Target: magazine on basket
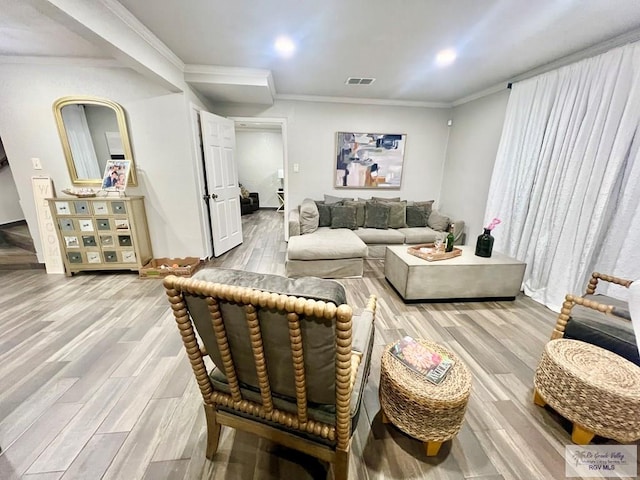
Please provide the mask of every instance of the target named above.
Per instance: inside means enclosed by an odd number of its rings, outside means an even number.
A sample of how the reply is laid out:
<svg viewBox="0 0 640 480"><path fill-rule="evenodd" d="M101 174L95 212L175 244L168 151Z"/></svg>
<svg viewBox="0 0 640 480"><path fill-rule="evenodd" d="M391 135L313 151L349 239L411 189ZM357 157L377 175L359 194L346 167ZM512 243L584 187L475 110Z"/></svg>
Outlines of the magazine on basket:
<svg viewBox="0 0 640 480"><path fill-rule="evenodd" d="M432 351L408 335L395 344L391 349L391 354L397 358L411 369L423 375L431 382L435 384L440 384L455 362L448 357L439 353Z"/></svg>

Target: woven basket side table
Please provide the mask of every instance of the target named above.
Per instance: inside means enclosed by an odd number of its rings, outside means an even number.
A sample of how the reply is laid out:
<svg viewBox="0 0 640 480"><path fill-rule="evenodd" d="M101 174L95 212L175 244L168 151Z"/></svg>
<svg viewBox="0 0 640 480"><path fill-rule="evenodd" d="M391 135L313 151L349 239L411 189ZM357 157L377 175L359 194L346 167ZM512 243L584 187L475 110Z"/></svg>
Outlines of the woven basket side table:
<svg viewBox="0 0 640 480"><path fill-rule="evenodd" d="M439 385L431 383L421 374L413 371L389 352L395 343L386 346L381 361L381 373L379 391L383 422L392 424L411 437L421 440L424 444L427 456L437 455L443 442L452 439L459 431L463 423L471 388L471 376L466 366L456 355L436 343L420 339L416 341L433 351L447 356L455 362L448 374Z"/></svg>
<svg viewBox="0 0 640 480"><path fill-rule="evenodd" d="M577 444L588 444L596 434L625 444L640 439L640 367L608 350L580 341L568 339L556 339L547 343L534 377L534 402L540 406L548 405L573 423L572 441Z"/></svg>

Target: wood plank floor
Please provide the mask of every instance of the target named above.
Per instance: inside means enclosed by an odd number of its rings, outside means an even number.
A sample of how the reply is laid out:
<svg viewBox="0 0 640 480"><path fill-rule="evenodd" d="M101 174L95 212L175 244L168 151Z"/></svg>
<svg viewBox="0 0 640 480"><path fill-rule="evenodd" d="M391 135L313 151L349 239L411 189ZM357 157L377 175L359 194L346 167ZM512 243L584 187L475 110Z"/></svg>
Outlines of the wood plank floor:
<svg viewBox="0 0 640 480"><path fill-rule="evenodd" d="M159 280L139 280L136 274L78 274L70 278L34 270L0 271L0 349L0 480L112 479L116 480L241 479L324 479L328 466L319 461L264 440L223 427L218 453L213 463L204 458L206 431L201 399ZM522 295L512 302L404 304L384 279L382 260L370 260L363 278L343 280L351 305L360 310L371 292L379 296L373 365L358 426L353 439L350 469L352 479L564 479L564 446L570 443L569 424L551 410L535 407L532 401L532 378L539 356L553 328L555 314ZM473 376L473 388L464 426L456 439L445 444L437 457L426 458L421 444L381 421L377 394L382 347L404 335L432 338L455 351L467 364ZM210 265L283 274L286 245L282 237L283 214L270 210L243 217L245 243Z"/></svg>

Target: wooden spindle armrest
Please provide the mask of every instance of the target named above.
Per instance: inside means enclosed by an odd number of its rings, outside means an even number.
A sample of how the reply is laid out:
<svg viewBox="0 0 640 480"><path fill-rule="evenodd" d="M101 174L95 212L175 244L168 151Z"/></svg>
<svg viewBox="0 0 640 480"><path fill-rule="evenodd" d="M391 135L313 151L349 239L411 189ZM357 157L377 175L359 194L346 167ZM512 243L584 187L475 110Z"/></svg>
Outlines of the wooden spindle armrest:
<svg viewBox="0 0 640 480"><path fill-rule="evenodd" d="M551 339L562 338L567 324L571 318L571 311L576 304L602 313L605 315L613 315L614 306L601 303L575 295L567 294L556 323ZM627 318L620 316L615 316L619 318Z"/></svg>
<svg viewBox="0 0 640 480"><path fill-rule="evenodd" d="M600 273L598 272L593 272L586 291L586 295L595 293L597 286L599 280L601 280L628 288L632 281L633 280L624 279L617 277Z"/></svg>

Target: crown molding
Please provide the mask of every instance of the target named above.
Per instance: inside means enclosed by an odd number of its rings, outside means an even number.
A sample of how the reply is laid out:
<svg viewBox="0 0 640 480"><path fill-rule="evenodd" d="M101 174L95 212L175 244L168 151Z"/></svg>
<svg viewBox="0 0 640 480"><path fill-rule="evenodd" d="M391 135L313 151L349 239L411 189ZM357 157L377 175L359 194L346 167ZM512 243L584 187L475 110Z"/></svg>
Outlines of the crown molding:
<svg viewBox="0 0 640 480"><path fill-rule="evenodd" d="M640 40L640 28L634 29L612 38L558 59L518 75L506 81L513 84L562 67L579 61L605 53L610 50L628 44L636 42Z"/></svg>
<svg viewBox="0 0 640 480"><path fill-rule="evenodd" d="M0 55L0 64L26 64L49 65L60 65L84 67L119 68L129 68L114 59L109 59L85 57L68 57L46 56L30 56L8 55Z"/></svg>
<svg viewBox="0 0 640 480"><path fill-rule="evenodd" d="M309 102L334 103L389 106L413 107L422 108L451 108L452 104L450 103L411 101L387 99L361 98L343 97L301 95L275 94L275 100L287 100Z"/></svg>
<svg viewBox="0 0 640 480"><path fill-rule="evenodd" d="M459 99L452 102L452 107L456 107L461 105L478 99L498 92L507 89L507 83L503 82L483 90Z"/></svg>
<svg viewBox="0 0 640 480"><path fill-rule="evenodd" d="M164 58L181 71L184 71L185 65L183 61L144 25L128 10L116 0L100 0L101 3L137 35Z"/></svg>

